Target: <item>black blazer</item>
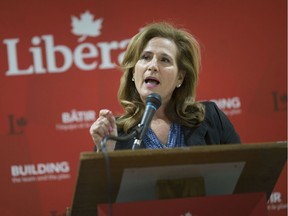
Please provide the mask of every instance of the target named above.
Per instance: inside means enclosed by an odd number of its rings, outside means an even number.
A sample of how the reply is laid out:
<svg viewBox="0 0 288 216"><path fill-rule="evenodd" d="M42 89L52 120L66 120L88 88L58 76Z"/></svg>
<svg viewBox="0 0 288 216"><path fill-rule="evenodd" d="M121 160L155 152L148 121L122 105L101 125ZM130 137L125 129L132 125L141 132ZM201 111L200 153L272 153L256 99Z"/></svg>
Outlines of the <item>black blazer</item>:
<svg viewBox="0 0 288 216"><path fill-rule="evenodd" d="M224 112L220 110L214 102L202 102L205 107L205 118L203 122L197 127L191 128L182 126L184 133L184 138L186 146L197 146L201 145L222 144L231 144L242 143L238 134L235 130L234 127L228 118L224 113ZM133 149L132 148L134 140L133 138L124 142L118 141L116 144L115 150ZM118 136L122 136L127 135L122 131L118 131Z"/></svg>

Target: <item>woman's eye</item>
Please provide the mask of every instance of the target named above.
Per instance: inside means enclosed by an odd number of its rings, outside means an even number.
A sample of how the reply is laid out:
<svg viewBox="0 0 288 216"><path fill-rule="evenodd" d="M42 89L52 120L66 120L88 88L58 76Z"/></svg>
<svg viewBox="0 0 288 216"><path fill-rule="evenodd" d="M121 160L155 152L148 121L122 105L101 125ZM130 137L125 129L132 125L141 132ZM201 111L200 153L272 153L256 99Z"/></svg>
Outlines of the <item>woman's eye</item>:
<svg viewBox="0 0 288 216"><path fill-rule="evenodd" d="M162 58L162 61L166 63L170 63L170 59L166 58Z"/></svg>
<svg viewBox="0 0 288 216"><path fill-rule="evenodd" d="M141 59L147 60L151 59L150 55L147 55L145 54L141 56Z"/></svg>

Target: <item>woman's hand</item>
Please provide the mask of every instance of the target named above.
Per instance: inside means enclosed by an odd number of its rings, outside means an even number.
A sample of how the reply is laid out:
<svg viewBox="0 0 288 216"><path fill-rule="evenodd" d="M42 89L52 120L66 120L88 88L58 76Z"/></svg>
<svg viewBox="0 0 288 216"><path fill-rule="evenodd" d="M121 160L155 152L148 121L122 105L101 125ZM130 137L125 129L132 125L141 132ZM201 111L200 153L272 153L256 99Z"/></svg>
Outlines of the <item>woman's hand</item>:
<svg viewBox="0 0 288 216"><path fill-rule="evenodd" d="M97 152L101 151L101 142L104 137L108 135L118 136L117 131L116 121L114 116L111 111L106 109L101 109L103 110L100 110L98 119L91 125L90 130L89 130L93 140L97 148ZM107 141L106 146L107 151L113 151L115 147L116 141L111 140Z"/></svg>

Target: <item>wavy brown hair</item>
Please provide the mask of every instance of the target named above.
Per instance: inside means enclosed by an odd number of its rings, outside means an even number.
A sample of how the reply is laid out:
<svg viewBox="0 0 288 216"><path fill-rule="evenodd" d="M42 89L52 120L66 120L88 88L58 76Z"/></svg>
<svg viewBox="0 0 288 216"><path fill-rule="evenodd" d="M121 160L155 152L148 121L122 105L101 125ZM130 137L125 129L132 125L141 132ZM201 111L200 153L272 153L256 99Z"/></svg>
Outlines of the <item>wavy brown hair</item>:
<svg viewBox="0 0 288 216"><path fill-rule="evenodd" d="M179 72L185 72L185 77L180 88L176 88L173 93L171 99L165 109L165 113L169 120L188 127L194 127L199 125L204 120L205 112L204 107L201 103L195 102L196 92L196 88L198 81L198 76L200 65L200 47L197 41L187 30L175 27L171 24L166 22L150 23L143 28L140 32L133 37L129 43L123 59L122 66L124 73L121 78L118 94L118 99L124 110L124 114L117 119L117 126L127 132L140 122L145 109L145 105L141 99L132 80L134 68L149 40L155 37L160 37L168 39L172 41L176 44L177 50L176 59Z"/></svg>

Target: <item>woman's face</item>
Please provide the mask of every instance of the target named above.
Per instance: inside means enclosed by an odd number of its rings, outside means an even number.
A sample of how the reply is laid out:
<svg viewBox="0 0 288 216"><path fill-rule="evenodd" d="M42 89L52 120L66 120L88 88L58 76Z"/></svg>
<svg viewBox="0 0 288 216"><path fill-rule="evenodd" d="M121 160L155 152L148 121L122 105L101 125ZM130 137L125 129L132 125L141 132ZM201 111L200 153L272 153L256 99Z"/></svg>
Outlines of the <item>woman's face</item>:
<svg viewBox="0 0 288 216"><path fill-rule="evenodd" d="M180 73L178 70L176 59L177 48L174 42L165 38L155 37L148 42L135 66L135 68L133 76L136 88L141 98L144 103L147 96L152 93L157 93L161 96L162 100L162 104L167 104L171 97L173 92L177 86L181 85L183 81L184 77L184 73Z"/></svg>

